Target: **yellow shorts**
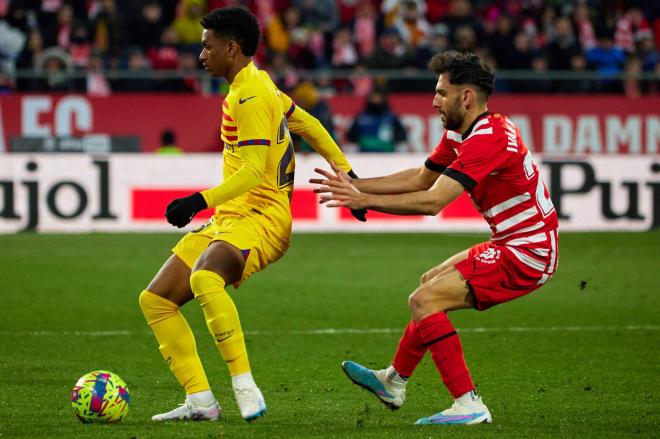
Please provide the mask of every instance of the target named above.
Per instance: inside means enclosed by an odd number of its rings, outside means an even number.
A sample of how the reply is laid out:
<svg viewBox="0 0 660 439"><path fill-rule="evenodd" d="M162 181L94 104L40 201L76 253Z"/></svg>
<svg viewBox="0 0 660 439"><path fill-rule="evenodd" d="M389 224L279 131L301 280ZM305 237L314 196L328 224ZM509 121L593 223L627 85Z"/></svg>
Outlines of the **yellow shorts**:
<svg viewBox="0 0 660 439"><path fill-rule="evenodd" d="M231 215L222 215L218 217L213 217L208 221L185 235L175 246L171 251L192 268L199 257L213 241L224 241L236 247L242 252L246 262L240 281L233 285L236 287L254 273L264 269L267 265L276 261L285 253L289 246L291 230L275 230L266 217L255 217Z"/></svg>

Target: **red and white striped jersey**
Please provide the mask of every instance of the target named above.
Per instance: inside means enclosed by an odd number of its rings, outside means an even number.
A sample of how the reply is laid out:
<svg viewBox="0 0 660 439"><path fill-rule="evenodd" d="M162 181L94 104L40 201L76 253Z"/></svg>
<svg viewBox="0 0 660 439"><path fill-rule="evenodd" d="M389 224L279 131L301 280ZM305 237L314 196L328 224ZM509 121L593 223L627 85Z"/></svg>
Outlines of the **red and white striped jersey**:
<svg viewBox="0 0 660 439"><path fill-rule="evenodd" d="M558 218L548 191L539 174L538 168L520 135L519 128L503 115L484 113L477 118L463 136L456 132L447 130L426 161L426 167L454 179L463 185L477 208L489 225L492 231L491 242L506 246L526 265L546 273L552 273L556 266Z"/></svg>

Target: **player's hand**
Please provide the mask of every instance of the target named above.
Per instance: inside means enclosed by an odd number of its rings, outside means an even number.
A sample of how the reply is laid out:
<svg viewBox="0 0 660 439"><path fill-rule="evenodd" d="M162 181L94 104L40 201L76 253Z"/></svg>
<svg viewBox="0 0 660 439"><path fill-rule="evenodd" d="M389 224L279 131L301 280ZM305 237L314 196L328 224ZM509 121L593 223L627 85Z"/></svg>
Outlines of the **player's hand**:
<svg viewBox="0 0 660 439"><path fill-rule="evenodd" d="M358 220L362 222L366 222L367 220L366 215L368 211L366 210L368 209L351 209L351 214ZM352 169L347 174L347 176L351 179L350 182L359 178ZM335 168L334 163L331 162L331 166L333 166L333 170ZM344 171L339 170L342 172Z"/></svg>
<svg viewBox="0 0 660 439"><path fill-rule="evenodd" d="M167 206L165 214L168 222L172 225L181 228L187 225L198 212L207 208L207 204L203 196L198 191L189 196L175 199Z"/></svg>
<svg viewBox="0 0 660 439"><path fill-rule="evenodd" d="M315 171L324 177L323 179L312 179L309 181L321 186L313 191L316 193L322 194L320 198L320 204L328 203L326 207L346 207L350 209L360 210L365 208L367 204L366 199L366 195L361 192L351 183L342 179L338 176L322 169L317 168Z"/></svg>
<svg viewBox="0 0 660 439"><path fill-rule="evenodd" d="M315 168L314 171L320 174L329 179L351 183L354 178L357 179L357 177L351 170L350 172L353 176L353 177L344 171L340 168L332 161L328 161L329 164L334 172L334 175L323 170L319 168ZM309 182L315 184L323 184L324 179L310 179ZM321 174L322 170L325 174Z"/></svg>
<svg viewBox="0 0 660 439"><path fill-rule="evenodd" d="M319 168L314 169L316 172L327 178L325 179L310 179L309 182L314 184L325 185L327 181L331 181L350 184L350 186L357 190L351 183L353 180L358 179L357 175L352 170L347 173L337 166L333 161L328 161L334 173L334 175ZM365 209L355 209L351 208L351 212L354 217L360 221L365 222L367 210ZM322 204L328 201L327 197L322 196L320 203ZM315 193L323 193L320 189L316 189ZM328 207L337 207L334 205L330 205L329 203Z"/></svg>

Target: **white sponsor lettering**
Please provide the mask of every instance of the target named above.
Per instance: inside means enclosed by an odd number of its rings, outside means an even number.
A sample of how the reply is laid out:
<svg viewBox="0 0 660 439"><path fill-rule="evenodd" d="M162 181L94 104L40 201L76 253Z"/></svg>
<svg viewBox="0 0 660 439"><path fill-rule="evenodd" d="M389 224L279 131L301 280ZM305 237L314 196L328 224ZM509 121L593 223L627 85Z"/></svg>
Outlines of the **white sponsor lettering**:
<svg viewBox="0 0 660 439"><path fill-rule="evenodd" d="M584 153L588 152L595 153L602 153L602 141L598 117L594 115L590 115L588 116L579 116L577 119L575 146L575 152L580 153Z"/></svg>
<svg viewBox="0 0 660 439"><path fill-rule="evenodd" d="M566 153L570 151L572 142L571 136L572 128L572 124L571 120L568 116L554 115L543 118L543 135L544 151L550 153Z"/></svg>

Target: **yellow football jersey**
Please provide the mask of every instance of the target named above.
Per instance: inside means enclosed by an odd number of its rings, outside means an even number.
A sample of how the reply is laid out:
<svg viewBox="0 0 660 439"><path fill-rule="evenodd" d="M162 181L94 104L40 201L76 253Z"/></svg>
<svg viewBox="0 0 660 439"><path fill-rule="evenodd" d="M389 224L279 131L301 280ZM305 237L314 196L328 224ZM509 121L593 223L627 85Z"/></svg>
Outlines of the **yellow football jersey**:
<svg viewBox="0 0 660 439"><path fill-rule="evenodd" d="M216 215L236 214L243 215L262 215L270 219L273 225L289 230L291 224L290 199L292 194L295 168L295 157L289 129L303 136L317 152L346 171L352 168L337 145L317 120L295 104L287 95L279 91L266 72L259 70L251 62L235 76L223 104L221 136L223 144L223 170L224 182L219 187L202 192L209 205L216 205ZM247 191L241 190L240 181L227 181L242 168L249 171L242 174L247 177L258 175L256 187L246 182Z"/></svg>

